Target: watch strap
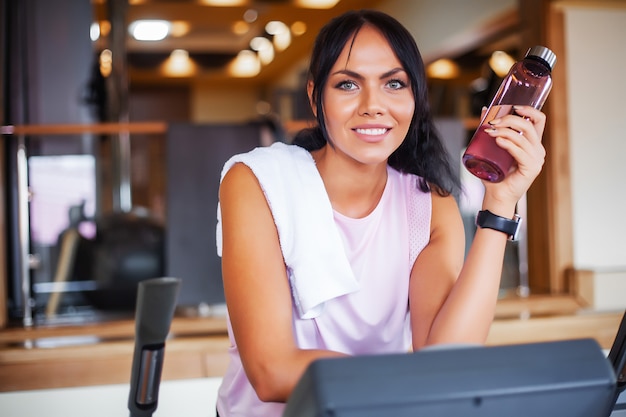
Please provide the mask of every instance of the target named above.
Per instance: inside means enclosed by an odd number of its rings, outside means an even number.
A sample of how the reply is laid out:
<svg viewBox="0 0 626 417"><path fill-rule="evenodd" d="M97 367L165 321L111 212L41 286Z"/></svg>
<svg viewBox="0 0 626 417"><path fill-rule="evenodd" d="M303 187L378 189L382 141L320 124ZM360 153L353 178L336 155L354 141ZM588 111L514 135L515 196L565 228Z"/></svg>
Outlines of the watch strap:
<svg viewBox="0 0 626 417"><path fill-rule="evenodd" d="M478 212L476 219L476 226L483 228L487 228L499 231L504 233L508 236L510 240L517 240L520 228L521 220L522 220L520 216L516 214L512 220L495 214L486 209Z"/></svg>

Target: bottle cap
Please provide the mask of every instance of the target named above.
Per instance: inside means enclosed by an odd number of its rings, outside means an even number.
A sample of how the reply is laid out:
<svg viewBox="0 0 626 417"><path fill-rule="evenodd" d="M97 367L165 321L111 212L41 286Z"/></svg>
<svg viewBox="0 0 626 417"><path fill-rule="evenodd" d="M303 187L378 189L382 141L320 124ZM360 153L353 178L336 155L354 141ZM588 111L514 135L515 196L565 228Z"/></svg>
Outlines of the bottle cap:
<svg viewBox="0 0 626 417"><path fill-rule="evenodd" d="M556 56L551 50L546 47L542 46L536 46L529 48L525 56L527 57L530 56L538 57L547 63L551 70L553 69L556 62Z"/></svg>

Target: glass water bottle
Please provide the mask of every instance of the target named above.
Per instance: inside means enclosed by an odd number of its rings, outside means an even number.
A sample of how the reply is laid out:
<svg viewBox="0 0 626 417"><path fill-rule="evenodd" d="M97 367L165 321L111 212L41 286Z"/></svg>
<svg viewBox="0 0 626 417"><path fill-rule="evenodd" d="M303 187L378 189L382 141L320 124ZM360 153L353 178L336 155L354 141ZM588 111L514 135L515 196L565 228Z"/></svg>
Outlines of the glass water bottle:
<svg viewBox="0 0 626 417"><path fill-rule="evenodd" d="M490 128L489 122L493 120L514 112L513 105L528 105L540 110L547 98L552 86L551 72L556 62L556 55L549 49L543 46L534 46L528 50L523 60L519 61L513 65L503 80L491 103L486 111L463 156L463 163L470 172L479 178L492 182L499 182L503 180L513 165L514 160L510 154L496 144L495 138L486 133L485 129Z"/></svg>

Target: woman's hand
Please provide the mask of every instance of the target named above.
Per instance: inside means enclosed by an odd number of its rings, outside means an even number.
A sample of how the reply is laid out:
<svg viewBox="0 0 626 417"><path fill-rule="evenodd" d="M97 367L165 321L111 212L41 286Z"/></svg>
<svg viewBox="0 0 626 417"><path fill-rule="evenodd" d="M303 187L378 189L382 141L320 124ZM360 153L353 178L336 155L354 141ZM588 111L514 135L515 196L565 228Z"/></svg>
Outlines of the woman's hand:
<svg viewBox="0 0 626 417"><path fill-rule="evenodd" d="M500 205L507 206L511 204L515 205L531 185L540 172L544 163L546 152L542 142L542 137L545 126L546 117L544 113L529 106L514 106L515 114L505 116L490 122L492 128L485 131L494 138L499 146L509 152L516 161L508 174L502 182L494 183L483 181L485 185L485 205Z"/></svg>

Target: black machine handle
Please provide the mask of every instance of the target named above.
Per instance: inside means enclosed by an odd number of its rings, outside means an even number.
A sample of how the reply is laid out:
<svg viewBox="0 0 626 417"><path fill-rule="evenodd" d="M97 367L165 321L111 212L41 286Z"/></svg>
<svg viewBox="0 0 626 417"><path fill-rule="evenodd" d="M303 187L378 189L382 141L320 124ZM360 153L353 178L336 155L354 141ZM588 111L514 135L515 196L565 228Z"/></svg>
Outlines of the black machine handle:
<svg viewBox="0 0 626 417"><path fill-rule="evenodd" d="M626 388L626 311L622 318L614 343L609 353L608 358L612 365L616 373L617 380L618 392L623 392Z"/></svg>
<svg viewBox="0 0 626 417"><path fill-rule="evenodd" d="M163 277L141 281L138 286L137 300L135 311L135 342L128 405L130 412L130 417L151 417L156 409L158 401L158 395L165 350L165 343L174 313L181 280L177 278Z"/></svg>

